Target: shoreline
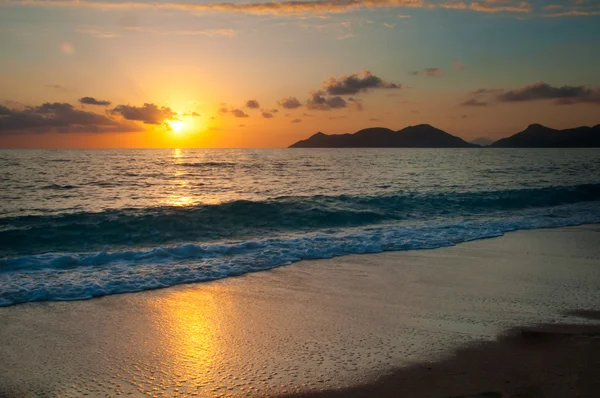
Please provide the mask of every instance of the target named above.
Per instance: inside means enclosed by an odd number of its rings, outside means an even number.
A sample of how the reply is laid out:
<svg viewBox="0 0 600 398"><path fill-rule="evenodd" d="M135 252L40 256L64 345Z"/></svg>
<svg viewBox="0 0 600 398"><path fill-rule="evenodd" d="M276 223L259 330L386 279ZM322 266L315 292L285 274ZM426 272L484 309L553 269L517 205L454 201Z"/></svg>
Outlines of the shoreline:
<svg viewBox="0 0 600 398"><path fill-rule="evenodd" d="M390 248L386 250L367 252L359 252L349 251L342 254L336 253L309 258L296 258L277 265L270 265L263 268L249 268L220 276L193 278L182 278L186 281L173 282L169 280L168 284L157 283L153 286L138 286L132 289L130 283L125 283L125 291L121 285L106 286L103 280L104 285L91 284L96 289L93 293L87 292L83 294L73 296L67 291L54 298L38 300L39 296L15 302L8 302L7 298L0 295L0 308L29 303L44 302L66 302L90 300L115 295L127 294L173 288L178 286L193 285L218 281L230 278L241 277L248 274L270 271L302 262L324 261L347 257L347 256L378 255L388 253L436 250L452 247L472 242L498 238L515 232L559 229L600 225L595 223L579 223L539 227L525 227L514 229L494 231L488 235L473 237L468 237L456 242L442 242L437 246L428 246L409 248ZM42 259L47 267L52 267L53 262L68 264L75 261L78 266L84 266L95 265L94 260L99 258L104 267L111 262L102 263L105 254L114 255L125 254L125 259L132 253L145 256L151 255L158 248L160 258L162 250L172 250L177 253L170 253L175 256L181 255L180 250L185 251L188 246L192 246L197 250L205 250L200 246L192 244L178 244L170 246L149 248L140 250L105 252L105 250L89 252L74 257L70 254L49 252L51 253L33 255L33 257L51 257ZM13 281L7 290L15 292L20 290L20 284ZM70 283L69 279L63 279L61 283L55 284L51 287L56 288ZM234 241L230 247L234 248L240 242ZM27 277L20 279L20 283L27 283ZM137 263L131 263L131 267L141 267ZM223 244L213 242L209 244L218 246ZM44 268L39 264L33 264L37 268ZM194 257L182 257L193 261ZM214 272L219 272L219 268L210 270ZM260 240L252 241L241 241L243 242L260 242ZM0 282L11 283L8 279ZM260 261L260 256L253 260ZM6 261L14 261L14 258ZM57 267L56 272L61 270ZM225 268L230 268L227 264Z"/></svg>
<svg viewBox="0 0 600 398"><path fill-rule="evenodd" d="M428 375L413 371L427 363L440 363L483 344L483 354L471 354L481 360L504 351L496 347L512 347L515 340L501 337L505 331L542 324L572 324L571 328L591 328L600 298L600 224L588 224L583 226L510 232L501 237L479 240L432 250L404 251L337 257L332 259L303 261L284 267L204 283L180 285L164 289L106 296L82 301L27 303L0 308L0 356L0 397L48 395L136 395L265 396L284 395L294 392L310 396L360 396L361 389L387 379L385 388L398 388L398 375ZM559 356L569 352L581 358L587 351L596 358L598 337L574 344L552 343ZM444 396L498 391L465 391ZM353 385L357 390L339 390ZM572 347L589 347L581 352Z"/></svg>

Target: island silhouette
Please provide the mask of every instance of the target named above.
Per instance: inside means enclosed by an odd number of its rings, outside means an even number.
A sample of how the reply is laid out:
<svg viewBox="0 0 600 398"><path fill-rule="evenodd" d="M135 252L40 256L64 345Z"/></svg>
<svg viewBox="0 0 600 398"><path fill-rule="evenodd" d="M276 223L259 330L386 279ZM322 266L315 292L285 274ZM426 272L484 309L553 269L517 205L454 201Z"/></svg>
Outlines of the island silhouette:
<svg viewBox="0 0 600 398"><path fill-rule="evenodd" d="M289 146L289 148L473 148L482 146L483 140L479 139L474 142L468 142L460 138L428 124L419 124L396 131L382 127L365 128L354 133L329 135L319 132L304 140L299 141ZM540 124L531 124L524 130L509 137L494 142L490 141L483 146L494 148L519 148L526 147L530 148L559 147L600 147L600 124L593 127L586 126L560 130L547 127Z"/></svg>

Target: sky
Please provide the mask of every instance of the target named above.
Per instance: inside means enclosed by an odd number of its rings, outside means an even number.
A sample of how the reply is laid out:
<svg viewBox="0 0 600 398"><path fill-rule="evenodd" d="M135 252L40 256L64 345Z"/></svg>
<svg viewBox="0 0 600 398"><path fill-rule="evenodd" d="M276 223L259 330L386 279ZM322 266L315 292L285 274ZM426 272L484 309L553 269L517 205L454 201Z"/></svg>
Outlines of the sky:
<svg viewBox="0 0 600 398"><path fill-rule="evenodd" d="M284 147L320 131L328 134L351 133L363 128L381 126L396 130L412 125L427 123L468 140L479 137L497 139L511 135L536 122L559 129L600 123L600 0L296 0L292 1L234 0L175 1L53 0L0 0L0 147Z"/></svg>

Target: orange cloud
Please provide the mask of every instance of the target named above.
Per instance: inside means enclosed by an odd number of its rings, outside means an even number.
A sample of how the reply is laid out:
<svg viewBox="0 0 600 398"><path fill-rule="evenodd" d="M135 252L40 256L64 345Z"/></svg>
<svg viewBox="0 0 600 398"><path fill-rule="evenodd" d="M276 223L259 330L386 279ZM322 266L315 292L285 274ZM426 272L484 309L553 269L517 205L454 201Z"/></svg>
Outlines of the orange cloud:
<svg viewBox="0 0 600 398"><path fill-rule="evenodd" d="M450 2L446 3L430 3L426 5L422 0L291 0L275 2L226 3L188 3L152 2L115 2L84 0L77 1L65 0L5 0L0 5L51 7L81 7L105 9L172 9L184 11L199 12L217 11L224 12L233 12L257 15L297 15L310 13L314 14L345 13L361 9L409 7L424 8L468 9L475 11L492 13L501 12L531 12L531 5L526 2L511 5L499 6L481 3ZM233 31L212 32L202 31L188 34L199 34L233 36ZM511 3L512 0L482 0L486 3Z"/></svg>
<svg viewBox="0 0 600 398"><path fill-rule="evenodd" d="M312 0L304 1L292 0L277 2L231 3L175 3L109 2L103 1L37 0L9 0L0 4L9 5L38 6L51 7L83 7L107 9L174 9L199 12L206 11L214 11L237 12L259 15L270 14L285 14L289 15L307 13L342 13L349 12L358 8L412 7L423 7L423 0Z"/></svg>
<svg viewBox="0 0 600 398"><path fill-rule="evenodd" d="M600 15L600 11L591 11L575 10L572 10L564 12L544 15L547 17L552 18L562 17L573 16L591 16Z"/></svg>

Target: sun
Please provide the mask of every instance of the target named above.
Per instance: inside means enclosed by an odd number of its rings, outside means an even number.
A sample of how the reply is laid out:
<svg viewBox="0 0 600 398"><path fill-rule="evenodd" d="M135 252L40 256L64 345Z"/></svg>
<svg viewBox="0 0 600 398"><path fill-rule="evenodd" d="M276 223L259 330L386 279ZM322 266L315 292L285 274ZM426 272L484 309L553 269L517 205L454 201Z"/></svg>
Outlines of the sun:
<svg viewBox="0 0 600 398"><path fill-rule="evenodd" d="M169 125L172 131L176 133L180 133L185 127L185 123L182 121L168 121Z"/></svg>

